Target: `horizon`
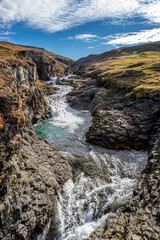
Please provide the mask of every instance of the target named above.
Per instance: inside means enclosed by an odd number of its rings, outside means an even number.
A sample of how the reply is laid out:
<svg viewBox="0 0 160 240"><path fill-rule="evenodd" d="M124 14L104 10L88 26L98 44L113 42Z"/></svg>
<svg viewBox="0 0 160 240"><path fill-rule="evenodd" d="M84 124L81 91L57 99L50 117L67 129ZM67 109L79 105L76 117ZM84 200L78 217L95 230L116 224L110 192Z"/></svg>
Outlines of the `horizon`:
<svg viewBox="0 0 160 240"><path fill-rule="evenodd" d="M13 2L10 0L2 0L0 3L0 41L11 42L15 44L38 47L62 56L77 60L92 54L99 54L117 48L136 45L158 41L160 40L160 14L158 9L160 8L160 1L158 0L153 1L149 0L134 0L127 2L124 0L114 0L112 3L107 0L75 0L60 0L59 2L55 2L52 0L46 0L45 3L41 0L35 0L33 7L31 0L28 0L27 3L23 0L20 2L16 0Z"/></svg>

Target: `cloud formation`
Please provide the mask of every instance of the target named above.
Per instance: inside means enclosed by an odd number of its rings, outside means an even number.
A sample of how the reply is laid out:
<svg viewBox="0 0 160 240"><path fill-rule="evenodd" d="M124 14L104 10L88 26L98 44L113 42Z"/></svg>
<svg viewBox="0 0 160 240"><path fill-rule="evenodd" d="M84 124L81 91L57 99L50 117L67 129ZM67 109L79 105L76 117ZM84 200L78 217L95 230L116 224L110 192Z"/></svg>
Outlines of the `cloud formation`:
<svg viewBox="0 0 160 240"><path fill-rule="evenodd" d="M12 35L17 34L13 32L0 30L0 41L9 41L12 39L8 36Z"/></svg>
<svg viewBox="0 0 160 240"><path fill-rule="evenodd" d="M139 16L144 18L151 22L160 23L160 0L134 0L130 1L122 0L62 0L33 0L14 0L0 0L0 25L7 26L18 22L22 22L27 24L32 27L37 28L53 33L59 31L68 29L85 23L98 20L109 19L123 19Z"/></svg>
<svg viewBox="0 0 160 240"><path fill-rule="evenodd" d="M160 28L155 28L151 30L143 30L139 32L124 33L120 34L110 35L106 37L102 38L108 40L106 43L101 43L104 44L110 44L115 46L118 45L131 45L141 43L152 42L156 41L160 41Z"/></svg>
<svg viewBox="0 0 160 240"><path fill-rule="evenodd" d="M78 34L73 37L70 37L67 39L72 40L81 40L87 42L95 41L97 37L98 39L98 36L97 35L89 34Z"/></svg>

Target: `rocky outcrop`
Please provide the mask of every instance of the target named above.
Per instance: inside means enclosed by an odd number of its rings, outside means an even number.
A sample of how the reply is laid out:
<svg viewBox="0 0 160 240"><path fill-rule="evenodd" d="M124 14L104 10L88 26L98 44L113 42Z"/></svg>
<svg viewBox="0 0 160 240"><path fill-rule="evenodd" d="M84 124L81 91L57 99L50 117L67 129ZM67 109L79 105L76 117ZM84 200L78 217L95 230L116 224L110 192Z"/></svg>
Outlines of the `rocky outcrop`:
<svg viewBox="0 0 160 240"><path fill-rule="evenodd" d="M71 59L63 56L58 55L48 51L43 48L36 47L32 46L20 45L22 48L26 49L35 50L41 52L42 52L46 55L52 58L53 58L60 63L65 65L68 66L68 70L70 73L70 67L74 62L75 61Z"/></svg>
<svg viewBox="0 0 160 240"><path fill-rule="evenodd" d="M37 65L37 69L38 75L41 80L49 80L51 76L52 77L62 76L66 73L69 73L70 71L70 65L73 64L74 61L71 59L57 55L46 50L42 48L33 47L29 46L30 47L25 46L21 46L21 47L25 48L17 53L18 57L24 59L31 60Z"/></svg>
<svg viewBox="0 0 160 240"><path fill-rule="evenodd" d="M72 107L80 109L87 109L91 111L93 118L93 123L86 135L88 141L93 144L100 145L107 148L116 149L135 149L140 150L148 148L149 140L154 134L154 128L155 124L159 118L160 108L159 98L159 94L151 94L146 98L137 98L133 95L123 92L119 92L119 90L114 88L110 88L98 87L96 81L92 80L85 85L75 90L68 96L68 100Z"/></svg>
<svg viewBox="0 0 160 240"><path fill-rule="evenodd" d="M160 118L159 120L160 106L159 99L160 95L157 93L151 93L146 96L148 97L137 97L133 94L129 94L114 87L100 87L97 81L93 80L87 80L86 84L76 89L68 95L68 100L71 106L77 109L87 109L91 111L93 118L93 123L86 136L88 141L93 144L100 145L106 148L117 149L136 149L138 150L147 149L149 157L147 165L140 177L138 185L135 190L133 198L116 214L111 214L107 220L106 225L97 229L95 232L93 232L87 240L107 240L111 239L115 240L122 239L131 240L152 239L156 240L159 239L160 233L159 207L160 201L160 193L159 188L160 180L159 173L160 165L159 161L160 153L159 149L160 145Z"/></svg>
<svg viewBox="0 0 160 240"><path fill-rule="evenodd" d="M53 76L51 77L63 75L67 70L68 72L68 66L55 60L55 59L48 56L42 51L32 50L23 50L18 52L18 57L27 60L25 59L33 61L36 64L37 68L38 75L41 80L49 80L51 76Z"/></svg>
<svg viewBox="0 0 160 240"><path fill-rule="evenodd" d="M54 215L56 204L57 193L62 184L68 179L69 168L65 160L61 157L59 153L53 149L52 145L38 137L31 126L25 127L14 136L10 140L5 151L7 152L9 146L11 154L7 160L3 160L4 170L1 176L1 187L0 220L1 233L0 234L1 239L29 239L36 239L41 234L48 223L50 218Z"/></svg>
<svg viewBox="0 0 160 240"><path fill-rule="evenodd" d="M68 178L70 174L70 170L67 162L58 152L54 150L51 144L36 135L33 125L49 116L49 108L44 98L42 84L38 80L37 65L32 61L12 56L11 58L0 59L0 113L6 123L0 125L0 239L6 240L13 239L18 240L22 239L26 240L35 239L41 234L48 223L50 218L54 215L58 190Z"/></svg>

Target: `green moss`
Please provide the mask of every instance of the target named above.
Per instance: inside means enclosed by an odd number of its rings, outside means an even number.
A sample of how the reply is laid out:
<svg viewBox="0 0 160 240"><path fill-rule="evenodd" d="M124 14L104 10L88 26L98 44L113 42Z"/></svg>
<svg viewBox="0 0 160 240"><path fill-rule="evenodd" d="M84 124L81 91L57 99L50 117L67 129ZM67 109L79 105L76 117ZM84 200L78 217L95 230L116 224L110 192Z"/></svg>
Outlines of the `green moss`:
<svg viewBox="0 0 160 240"><path fill-rule="evenodd" d="M124 235L122 235L118 237L120 238L118 239L124 239Z"/></svg>
<svg viewBox="0 0 160 240"><path fill-rule="evenodd" d="M151 211L152 211L152 207L150 206L147 208Z"/></svg>
<svg viewBox="0 0 160 240"><path fill-rule="evenodd" d="M0 182L1 184L3 179L4 179L8 172L7 173L3 173L0 177Z"/></svg>
<svg viewBox="0 0 160 240"><path fill-rule="evenodd" d="M17 190L19 186L19 184L17 183L15 183L14 188L14 190Z"/></svg>

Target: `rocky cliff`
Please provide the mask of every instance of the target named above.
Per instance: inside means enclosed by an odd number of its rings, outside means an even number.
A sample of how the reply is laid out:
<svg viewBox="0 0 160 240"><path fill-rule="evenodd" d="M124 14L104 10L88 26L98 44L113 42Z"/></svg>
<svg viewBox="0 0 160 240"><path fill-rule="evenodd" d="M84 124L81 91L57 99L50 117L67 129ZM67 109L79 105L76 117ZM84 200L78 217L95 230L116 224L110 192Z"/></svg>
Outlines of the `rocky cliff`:
<svg viewBox="0 0 160 240"><path fill-rule="evenodd" d="M38 75L40 79L47 80L52 76L62 76L70 71L70 64L71 66L74 62L73 60L68 58L57 55L46 50L42 48L32 47L24 46L20 46L24 48L25 49L19 52L19 57L23 59L32 59L32 61L36 63L37 67Z"/></svg>
<svg viewBox="0 0 160 240"><path fill-rule="evenodd" d="M160 193L159 189L160 181L159 173L160 165L159 161L160 153L159 149L160 139L160 100L160 77L159 79L160 63L159 59L160 53L160 42L127 48L123 48L99 55L90 56L80 60L74 64L73 70L77 72L82 76L90 76L94 79L86 79L86 83L81 84L81 86L77 88L68 96L68 100L73 107L80 109L87 109L91 111L93 118L93 123L86 136L88 141L94 144L113 149L127 149L148 150L148 163L141 175L133 197L126 206L116 214L112 214L108 219L105 227L101 227L91 234L88 240L95 239L95 240L110 239L116 240L121 239L133 240L150 239L159 240L160 232L159 205Z"/></svg>
<svg viewBox="0 0 160 240"><path fill-rule="evenodd" d="M42 89L42 84L39 80L39 77L45 79L56 74L63 74L65 70L63 65L54 72L56 68L53 60L39 52L32 50L26 50L16 45L1 43L0 46L0 111L1 115L0 136L0 239L6 240L13 239L17 240L20 239L38 239L38 237L43 231L49 220L54 214L56 203L57 191L69 176L70 171L67 162L58 152L54 150L51 144L37 136L34 129L33 124L49 116L49 109L44 97ZM39 63L42 63L40 70Z"/></svg>

